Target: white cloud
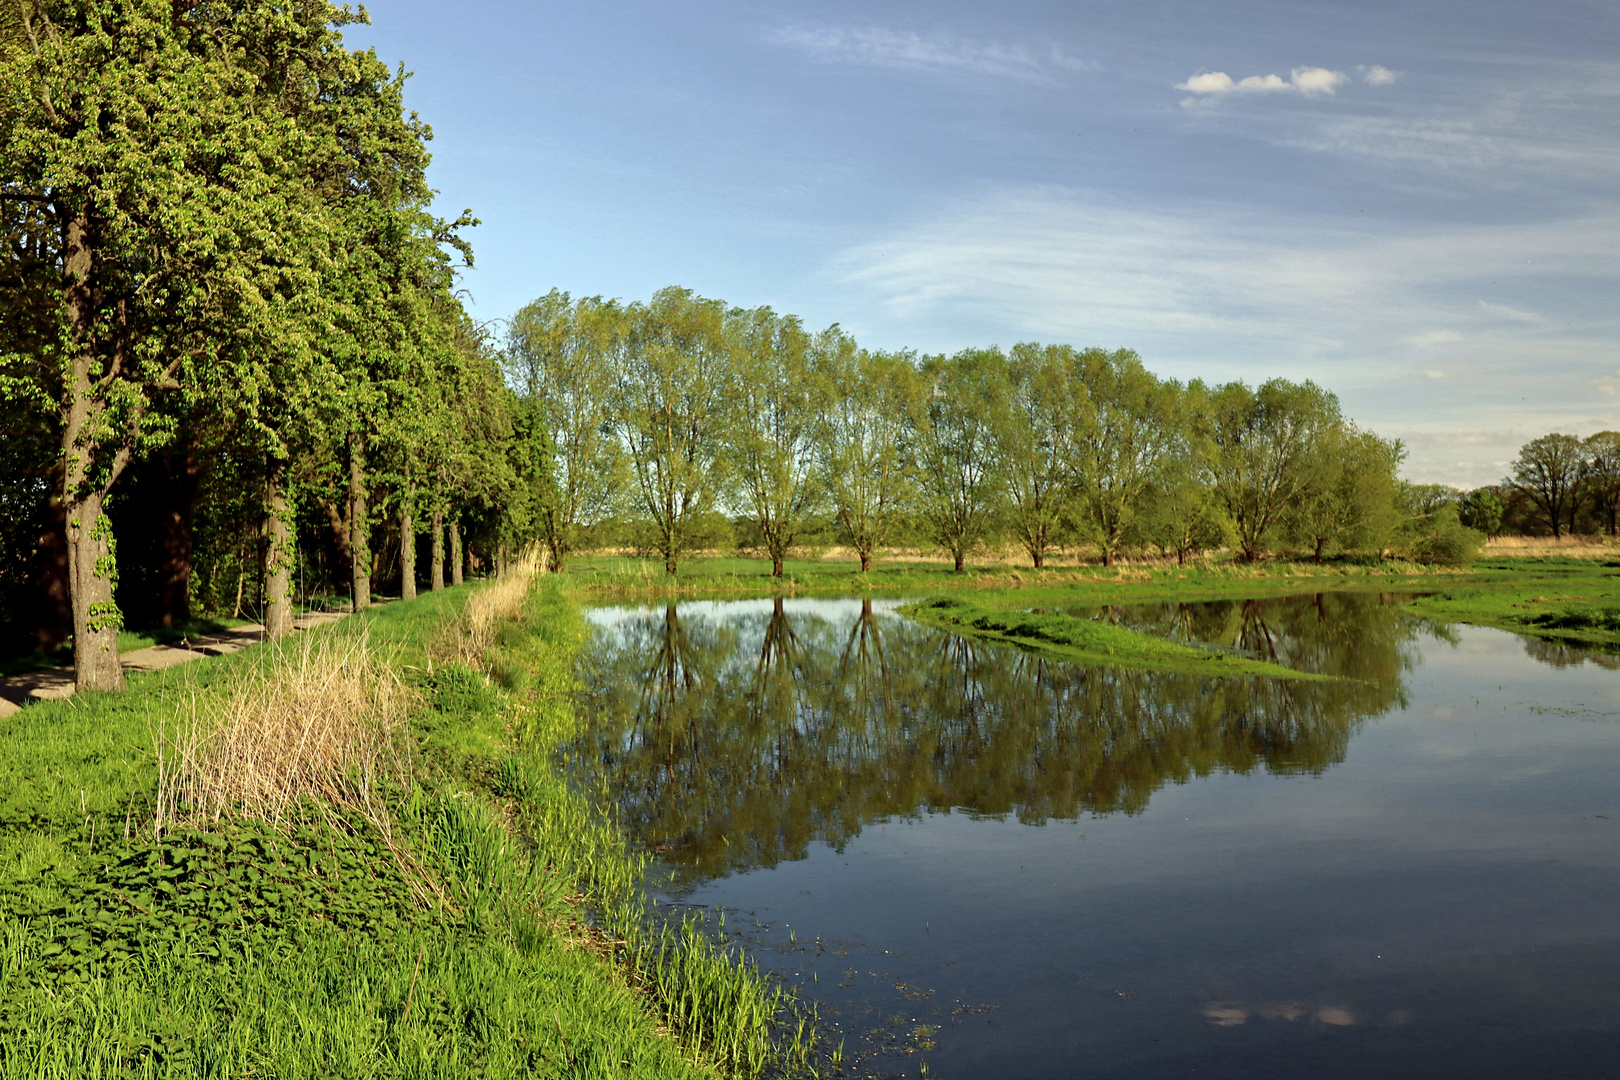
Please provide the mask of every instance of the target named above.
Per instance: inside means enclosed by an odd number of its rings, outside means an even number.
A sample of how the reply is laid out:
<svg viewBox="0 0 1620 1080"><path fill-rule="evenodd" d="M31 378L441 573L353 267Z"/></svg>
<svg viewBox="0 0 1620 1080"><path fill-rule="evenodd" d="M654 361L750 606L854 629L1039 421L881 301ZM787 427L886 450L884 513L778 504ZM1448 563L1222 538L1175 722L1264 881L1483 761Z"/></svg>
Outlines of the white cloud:
<svg viewBox="0 0 1620 1080"><path fill-rule="evenodd" d="M1275 74L1248 76L1240 80L1234 80L1226 72L1205 72L1191 77L1175 87L1194 94L1217 98L1232 94L1275 93L1296 93L1306 96L1335 93L1338 88L1351 80L1343 73L1320 67L1294 68L1287 80ZM1199 100L1191 97L1183 101L1184 105Z"/></svg>
<svg viewBox="0 0 1620 1080"><path fill-rule="evenodd" d="M1391 70L1380 65L1372 65L1358 69L1363 72L1364 81L1370 86L1388 86L1398 81L1402 73Z"/></svg>
<svg viewBox="0 0 1620 1080"><path fill-rule="evenodd" d="M1087 69L1089 65L1056 46L1035 47L1019 44L975 41L874 28L822 28L787 27L770 30L766 39L834 61L934 73L965 73L1039 85L1059 85L1064 73Z"/></svg>
<svg viewBox="0 0 1620 1080"><path fill-rule="evenodd" d="M1592 380L1592 385L1604 393L1611 395L1620 394L1620 371L1613 375L1603 376Z"/></svg>

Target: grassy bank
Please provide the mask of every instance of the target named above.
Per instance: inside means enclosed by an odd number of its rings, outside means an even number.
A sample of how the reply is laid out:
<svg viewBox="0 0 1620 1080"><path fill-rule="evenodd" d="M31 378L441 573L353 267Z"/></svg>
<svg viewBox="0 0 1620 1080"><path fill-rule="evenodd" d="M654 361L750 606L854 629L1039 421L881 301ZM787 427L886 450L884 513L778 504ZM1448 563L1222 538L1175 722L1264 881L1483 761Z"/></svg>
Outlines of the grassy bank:
<svg viewBox="0 0 1620 1080"><path fill-rule="evenodd" d="M1417 613L1439 620L1495 627L1548 640L1611 649L1620 648L1620 560L1599 560L1577 557L1538 557L1486 560L1477 565L1470 576L1409 605Z"/></svg>
<svg viewBox="0 0 1620 1080"><path fill-rule="evenodd" d="M128 692L33 705L0 726L0 972L0 1076L702 1077L759 1071L803 1030L783 1032L782 1003L754 971L718 950L699 929L650 919L638 885L640 865L616 830L552 771L551 749L572 732L572 659L582 637L578 614L554 586L495 593L482 602L471 588L431 594L299 636L289 651L263 648L131 679ZM369 707L321 710L336 692Z"/></svg>
<svg viewBox="0 0 1620 1080"><path fill-rule="evenodd" d="M994 610L957 597L941 597L902 607L901 612L926 625L968 637L1011 644L1052 657L1087 664L1219 677L1249 675L1320 680L1327 676L1302 672L1277 664L1245 658L1225 652L1195 648L1122 627L1057 613Z"/></svg>

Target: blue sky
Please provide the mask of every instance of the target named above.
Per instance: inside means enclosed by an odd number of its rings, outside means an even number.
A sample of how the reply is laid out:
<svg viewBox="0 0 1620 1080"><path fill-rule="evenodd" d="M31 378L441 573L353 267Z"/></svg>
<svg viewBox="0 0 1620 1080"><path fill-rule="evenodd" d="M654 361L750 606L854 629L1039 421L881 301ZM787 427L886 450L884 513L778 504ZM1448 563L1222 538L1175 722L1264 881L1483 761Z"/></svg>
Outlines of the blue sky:
<svg viewBox="0 0 1620 1080"><path fill-rule="evenodd" d="M845 326L866 346L934 351L1033 340L1135 348L1154 371L1181 379L1311 378L1336 391L1355 420L1408 443L1410 479L1469 485L1498 480L1522 441L1553 429L1582 434L1620 426L1620 12L1616 3L1355 3L499 4L382 0L347 38L412 71L407 100L435 129L433 181L442 213L475 210L477 265L466 277L478 318L501 318L553 287L636 300L667 284Z"/></svg>

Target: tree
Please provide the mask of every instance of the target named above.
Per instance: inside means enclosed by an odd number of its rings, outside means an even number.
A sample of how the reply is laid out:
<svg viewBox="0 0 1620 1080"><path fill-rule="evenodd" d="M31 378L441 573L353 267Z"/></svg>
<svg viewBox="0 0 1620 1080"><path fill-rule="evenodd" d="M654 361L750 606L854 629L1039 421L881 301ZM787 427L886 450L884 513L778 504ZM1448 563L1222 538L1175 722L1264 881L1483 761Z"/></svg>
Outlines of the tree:
<svg viewBox="0 0 1620 1080"><path fill-rule="evenodd" d="M1563 522L1573 512L1575 492L1586 464L1581 441L1574 436L1554 433L1533 440L1522 447L1512 466L1511 483L1528 497L1548 522L1555 539L1560 536Z"/></svg>
<svg viewBox="0 0 1620 1080"><path fill-rule="evenodd" d="M1297 384L1274 378L1254 390L1239 381L1218 388L1212 396L1215 488L1232 522L1242 559L1254 562L1273 540L1288 509L1313 480L1313 469L1319 464L1311 450L1323 436L1341 422L1337 398L1309 381Z"/></svg>
<svg viewBox="0 0 1620 1080"><path fill-rule="evenodd" d="M1090 349L1074 357L1070 385L1085 388L1090 407L1077 409L1069 476L1079 496L1081 527L1100 547L1105 566L1112 566L1142 510L1144 496L1164 468L1178 437L1177 398L1182 389L1173 382L1162 383L1147 370L1133 351Z"/></svg>
<svg viewBox="0 0 1620 1080"><path fill-rule="evenodd" d="M734 310L727 317L727 333L731 346L732 366L725 396L724 420L725 440L737 483L772 562L773 576L782 576L784 560L807 516L820 502L822 491L816 453L819 384L810 375L810 352L841 351L849 340L835 324L811 340L795 316L777 316L769 307Z"/></svg>
<svg viewBox="0 0 1620 1080"><path fill-rule="evenodd" d="M552 445L551 494L539 507L539 530L547 549L549 570L560 571L578 544L583 529L614 514L624 487L625 465L622 445L613 433L614 380L627 344L628 324L625 310L616 302L593 297L572 301L568 293L554 290L522 308L513 319L507 338L507 370L528 408L538 410L538 421L548 434Z"/></svg>
<svg viewBox="0 0 1620 1080"><path fill-rule="evenodd" d="M1308 547L1319 564L1330 549L1366 548L1381 552L1399 523L1395 502L1398 468L1405 450L1397 440L1386 440L1348 424L1328 426L1319 432L1310 451L1314 460L1306 472L1309 479L1286 514L1285 524L1292 539Z"/></svg>
<svg viewBox="0 0 1620 1080"><path fill-rule="evenodd" d="M1586 481L1593 495L1611 537L1617 535L1617 518L1620 514L1620 431L1602 431L1591 436L1583 442L1587 458L1584 471Z"/></svg>
<svg viewBox="0 0 1620 1080"><path fill-rule="evenodd" d="M1488 486L1468 492L1458 503L1459 517L1461 524L1474 529L1488 537L1497 535L1501 530L1506 508L1500 497Z"/></svg>
<svg viewBox="0 0 1620 1080"><path fill-rule="evenodd" d="M675 574L680 556L690 548L703 513L714 504L726 481L722 444L723 395L730 359L724 330L725 308L720 302L705 299L684 288L662 288L647 305L633 305L630 310L631 330L615 379L616 422L629 451L641 504L653 524L653 546L663 558L667 573Z"/></svg>
<svg viewBox="0 0 1620 1080"><path fill-rule="evenodd" d="M1014 346L1009 357L1006 408L996 411L995 451L1003 466L1009 499L1007 522L1038 569L1043 567L1047 552L1058 543L1066 521L1073 516L1074 489L1069 474L1078 415L1088 415L1091 407L1084 384L1073 384L1073 349L1061 346L1045 346L1027 343Z"/></svg>
<svg viewBox="0 0 1620 1080"><path fill-rule="evenodd" d="M222 327L236 329L276 320L308 260L298 240L309 235L306 169L311 131L302 123L307 87L329 68L336 28L352 16L321 2L283 9L250 1L231 9L143 0L22 0L0 50L0 230L7 236L4 303L0 380L9 396L49 410L60 435L59 506L66 529L74 628L76 680L80 688L115 689L123 686L115 639L123 617L114 601L115 543L104 509L107 496L138 453L167 439L170 418L154 407L159 395L184 392L209 365L228 361Z"/></svg>
<svg viewBox="0 0 1620 1080"><path fill-rule="evenodd" d="M993 435L999 410L1005 407L1006 360L999 350L966 350L951 357L937 356L925 358L920 371L927 394L915 440L920 513L933 539L953 557L955 571L963 571L966 553L987 539L1003 502L1002 477Z"/></svg>
<svg viewBox="0 0 1620 1080"><path fill-rule="evenodd" d="M860 350L847 336L821 341L815 351L815 371L822 388L819 398L822 410L818 441L821 452L822 479L844 538L859 556L862 573L869 572L874 551L887 542L906 509L913 503L916 490L911 455L919 419L923 391L910 355Z"/></svg>
<svg viewBox="0 0 1620 1080"><path fill-rule="evenodd" d="M1213 446L1208 391L1204 384L1196 380L1184 388L1178 399L1172 446L1168 448L1163 465L1141 499L1142 509L1137 528L1143 539L1158 546L1163 554L1175 554L1178 564L1183 566L1189 556L1225 545L1232 536L1232 525L1215 490L1212 467Z"/></svg>

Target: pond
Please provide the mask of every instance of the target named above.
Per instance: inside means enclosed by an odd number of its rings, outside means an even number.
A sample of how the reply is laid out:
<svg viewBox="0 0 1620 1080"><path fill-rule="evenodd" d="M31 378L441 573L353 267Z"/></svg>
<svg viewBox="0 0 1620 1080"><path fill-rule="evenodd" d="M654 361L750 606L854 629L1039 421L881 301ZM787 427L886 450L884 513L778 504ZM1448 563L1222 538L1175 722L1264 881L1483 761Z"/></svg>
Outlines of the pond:
<svg viewBox="0 0 1620 1080"><path fill-rule="evenodd" d="M893 612L897 601L770 600L597 610L586 664L588 733L571 751L572 766L611 800L634 839L658 855L664 901L726 915L726 932L816 1004L852 1075L970 1077L1613 1076L1620 1017L1620 688L1615 657L1595 656L1490 630L1422 623L1387 596L1342 593L1280 599L1065 610L1341 678L1331 680L1217 679L1073 665L925 629Z"/></svg>

